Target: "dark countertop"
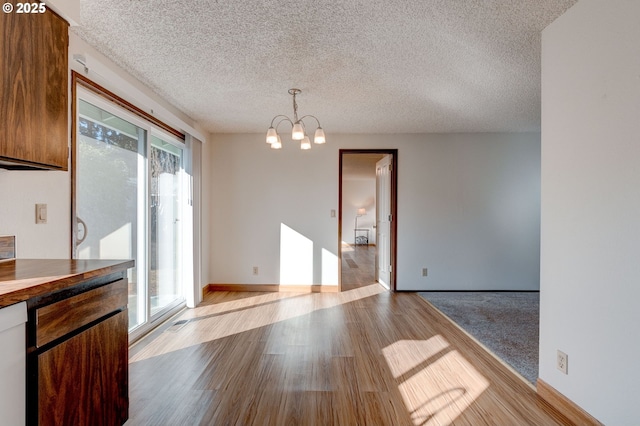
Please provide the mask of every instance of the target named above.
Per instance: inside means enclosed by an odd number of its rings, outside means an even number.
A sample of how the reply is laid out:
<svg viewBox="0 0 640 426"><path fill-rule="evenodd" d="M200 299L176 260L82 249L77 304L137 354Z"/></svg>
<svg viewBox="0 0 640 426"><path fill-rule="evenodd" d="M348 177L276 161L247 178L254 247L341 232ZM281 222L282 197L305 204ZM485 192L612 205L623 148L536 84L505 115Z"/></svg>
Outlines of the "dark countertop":
<svg viewBox="0 0 640 426"><path fill-rule="evenodd" d="M0 261L0 308L56 291L68 288L88 279L122 271L134 266L135 260L98 260L42 259L15 259Z"/></svg>

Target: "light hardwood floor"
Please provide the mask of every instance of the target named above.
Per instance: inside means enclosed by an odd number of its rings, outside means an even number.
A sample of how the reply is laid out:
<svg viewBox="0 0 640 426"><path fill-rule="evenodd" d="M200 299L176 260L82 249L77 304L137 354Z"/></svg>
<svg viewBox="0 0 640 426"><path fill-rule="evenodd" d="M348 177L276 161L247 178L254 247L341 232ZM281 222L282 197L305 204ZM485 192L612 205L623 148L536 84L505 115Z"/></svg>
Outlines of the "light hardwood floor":
<svg viewBox="0 0 640 426"><path fill-rule="evenodd" d="M376 246L370 245L352 245L342 242L342 271L341 282L343 291L355 289L364 286L376 283L375 272L375 262Z"/></svg>
<svg viewBox="0 0 640 426"><path fill-rule="evenodd" d="M177 319L187 321L144 339L130 350L130 418L127 425L502 425L550 425L570 423L553 411L538 397L533 389L475 343L415 293L389 293L376 283L340 293L313 293L309 294L216 292L207 294L199 308L186 311Z"/></svg>

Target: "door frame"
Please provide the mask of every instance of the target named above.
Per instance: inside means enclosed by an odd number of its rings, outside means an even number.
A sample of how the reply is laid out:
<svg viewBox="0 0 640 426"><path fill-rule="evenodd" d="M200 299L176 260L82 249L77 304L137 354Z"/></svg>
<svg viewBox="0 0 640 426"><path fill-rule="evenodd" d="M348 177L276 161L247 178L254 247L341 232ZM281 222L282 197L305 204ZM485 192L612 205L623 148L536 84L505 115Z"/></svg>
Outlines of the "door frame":
<svg viewBox="0 0 640 426"><path fill-rule="evenodd" d="M390 209L392 215L392 219L390 229L390 261L391 265L390 282L390 291L396 292L397 262L397 223L398 219L397 212L397 197L398 167L398 149L339 149L339 177L338 200L338 291L342 292L342 225L343 213L342 209L343 187L343 156L346 154L387 154L391 155L392 172L391 177L391 191L390 200L391 204ZM376 197L376 206L378 201Z"/></svg>

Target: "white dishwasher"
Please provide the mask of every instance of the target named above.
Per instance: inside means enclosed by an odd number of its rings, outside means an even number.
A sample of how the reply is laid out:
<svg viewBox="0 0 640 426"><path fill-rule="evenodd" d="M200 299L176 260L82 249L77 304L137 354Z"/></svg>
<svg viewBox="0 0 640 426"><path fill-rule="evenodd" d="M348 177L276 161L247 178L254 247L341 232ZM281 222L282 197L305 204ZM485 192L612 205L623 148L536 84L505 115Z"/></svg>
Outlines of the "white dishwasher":
<svg viewBox="0 0 640 426"><path fill-rule="evenodd" d="M25 302L0 308L0 413L2 413L2 424L9 426L21 426L25 424L26 405L26 338L25 325L27 321L27 310Z"/></svg>

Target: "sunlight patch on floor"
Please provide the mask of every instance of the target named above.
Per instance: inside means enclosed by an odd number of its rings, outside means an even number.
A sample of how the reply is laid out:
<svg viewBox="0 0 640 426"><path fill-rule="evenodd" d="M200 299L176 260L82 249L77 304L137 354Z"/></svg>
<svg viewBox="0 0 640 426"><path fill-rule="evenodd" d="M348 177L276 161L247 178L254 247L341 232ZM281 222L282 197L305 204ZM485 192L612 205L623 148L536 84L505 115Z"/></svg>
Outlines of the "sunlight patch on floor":
<svg viewBox="0 0 640 426"><path fill-rule="evenodd" d="M186 310L181 318L185 319L206 317L211 315L229 312L240 309L244 309L269 303L274 303L281 300L300 296L300 293L288 292L281 292L259 293L255 292L255 296L251 296L226 302L222 302L210 303L205 301L195 308Z"/></svg>
<svg viewBox="0 0 640 426"><path fill-rule="evenodd" d="M269 293L229 302L207 304L187 311L174 321L189 319L188 323L177 331L163 332L138 353L131 357L130 363L147 359L207 342L237 334L309 314L320 309L327 309L385 292L381 286L375 284L340 293Z"/></svg>
<svg viewBox="0 0 640 426"><path fill-rule="evenodd" d="M404 340L396 342L383 349L383 354L391 372L398 384L398 388L414 425L435 425L450 424L472 404L489 386L489 382L456 350L451 348L448 342L439 334L425 341L416 341Z"/></svg>

